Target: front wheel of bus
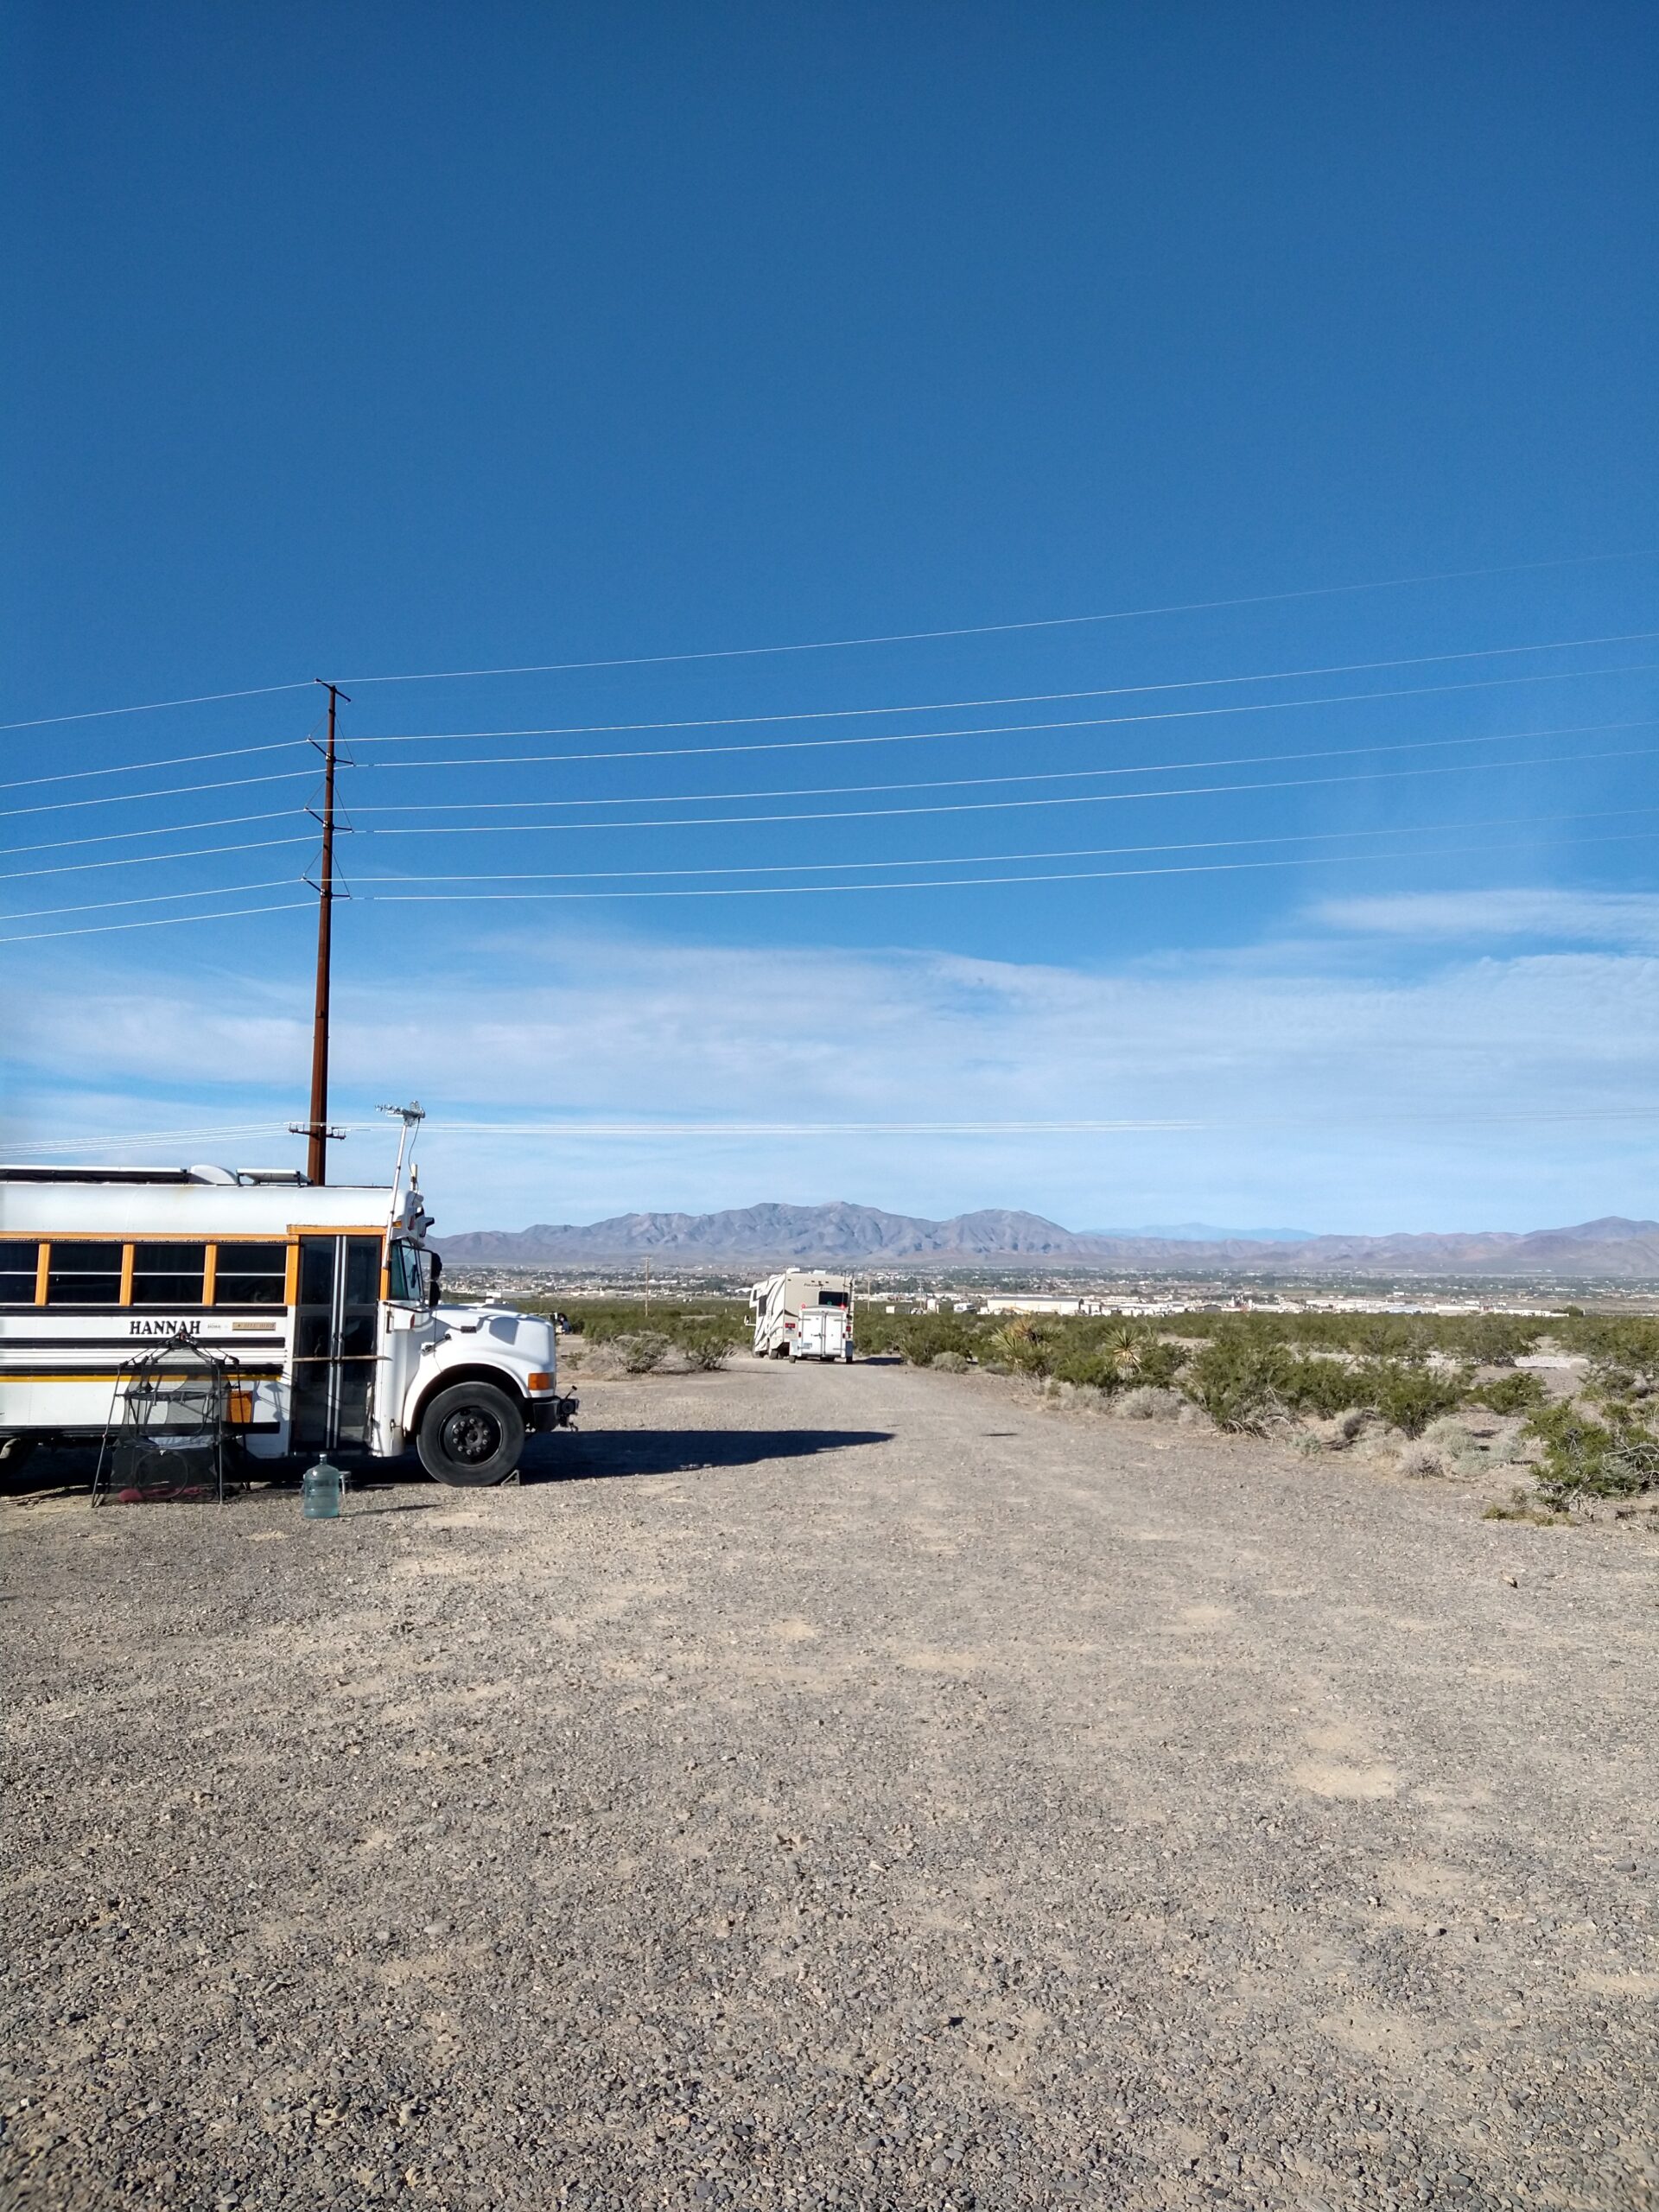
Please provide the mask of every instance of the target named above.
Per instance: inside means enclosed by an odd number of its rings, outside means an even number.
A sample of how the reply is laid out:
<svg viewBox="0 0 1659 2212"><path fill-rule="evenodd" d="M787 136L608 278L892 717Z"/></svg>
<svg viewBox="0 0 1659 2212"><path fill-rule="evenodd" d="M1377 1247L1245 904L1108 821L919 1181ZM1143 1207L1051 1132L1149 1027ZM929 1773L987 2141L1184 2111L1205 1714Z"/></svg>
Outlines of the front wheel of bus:
<svg viewBox="0 0 1659 2212"><path fill-rule="evenodd" d="M419 1458L429 1476L443 1484L460 1486L489 1486L501 1482L518 1464L525 1433L524 1414L507 1393L485 1382L462 1382L436 1393L422 1411L416 1440Z"/></svg>

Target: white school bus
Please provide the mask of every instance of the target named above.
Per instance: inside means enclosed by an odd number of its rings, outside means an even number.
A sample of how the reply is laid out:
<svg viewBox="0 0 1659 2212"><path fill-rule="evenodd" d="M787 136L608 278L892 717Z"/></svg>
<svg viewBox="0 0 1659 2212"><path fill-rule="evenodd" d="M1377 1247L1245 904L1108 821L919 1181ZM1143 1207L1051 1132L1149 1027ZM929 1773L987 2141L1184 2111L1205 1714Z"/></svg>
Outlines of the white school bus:
<svg viewBox="0 0 1659 2212"><path fill-rule="evenodd" d="M427 1471L440 1482L474 1486L499 1482L517 1466L526 1433L568 1422L575 1402L557 1393L556 1333L550 1321L504 1308L437 1304L438 1260L425 1245L429 1219L418 1188L312 1185L289 1171L0 1167L0 1455L15 1459L34 1442L87 1441L102 1437L116 1391L136 1359L185 1334L233 1364L231 1415L254 1460L335 1452L391 1458L414 1445Z"/></svg>

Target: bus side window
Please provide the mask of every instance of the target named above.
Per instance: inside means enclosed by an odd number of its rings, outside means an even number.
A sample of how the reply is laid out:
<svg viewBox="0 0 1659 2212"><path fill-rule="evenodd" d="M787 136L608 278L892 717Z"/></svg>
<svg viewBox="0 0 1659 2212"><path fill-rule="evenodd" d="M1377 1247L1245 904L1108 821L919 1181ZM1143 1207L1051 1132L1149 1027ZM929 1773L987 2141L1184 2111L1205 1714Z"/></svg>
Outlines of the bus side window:
<svg viewBox="0 0 1659 2212"><path fill-rule="evenodd" d="M0 1243L0 1305L35 1305L36 1295L39 1247L35 1239L25 1242L8 1240Z"/></svg>
<svg viewBox="0 0 1659 2212"><path fill-rule="evenodd" d="M54 1306L115 1306L120 1303L124 1249L120 1242L64 1241L53 1243L48 1272L48 1303Z"/></svg>
<svg viewBox="0 0 1659 2212"><path fill-rule="evenodd" d="M216 1306L281 1306L284 1304L287 1262L286 1243L219 1244L213 1300Z"/></svg>
<svg viewBox="0 0 1659 2212"><path fill-rule="evenodd" d="M203 1299L206 1247L204 1243L141 1242L135 1245L130 1303L137 1307L183 1308L200 1306Z"/></svg>

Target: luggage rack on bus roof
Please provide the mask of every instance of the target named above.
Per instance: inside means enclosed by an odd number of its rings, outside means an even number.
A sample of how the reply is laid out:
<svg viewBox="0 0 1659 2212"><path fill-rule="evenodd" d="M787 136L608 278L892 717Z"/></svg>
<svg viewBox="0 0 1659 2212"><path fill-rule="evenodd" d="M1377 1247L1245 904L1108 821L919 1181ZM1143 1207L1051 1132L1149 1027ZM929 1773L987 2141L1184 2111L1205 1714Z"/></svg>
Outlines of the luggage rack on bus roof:
<svg viewBox="0 0 1659 2212"><path fill-rule="evenodd" d="M289 1185L309 1188L308 1179L302 1170L284 1168L232 1169L206 1165L181 1168L88 1166L41 1166L0 1164L0 1181L47 1185L99 1183L141 1186L168 1186L212 1185L253 1186Z"/></svg>

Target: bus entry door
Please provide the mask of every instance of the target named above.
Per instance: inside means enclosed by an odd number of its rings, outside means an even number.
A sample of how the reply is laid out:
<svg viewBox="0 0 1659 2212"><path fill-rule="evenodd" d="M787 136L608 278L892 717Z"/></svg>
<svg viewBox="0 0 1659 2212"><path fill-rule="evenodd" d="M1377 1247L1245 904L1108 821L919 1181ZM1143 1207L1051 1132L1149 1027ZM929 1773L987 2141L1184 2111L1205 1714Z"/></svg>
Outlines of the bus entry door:
<svg viewBox="0 0 1659 2212"><path fill-rule="evenodd" d="M382 1256L381 1238L366 1236L302 1236L300 1244L289 1447L296 1452L368 1446L372 1379L376 1358Z"/></svg>

